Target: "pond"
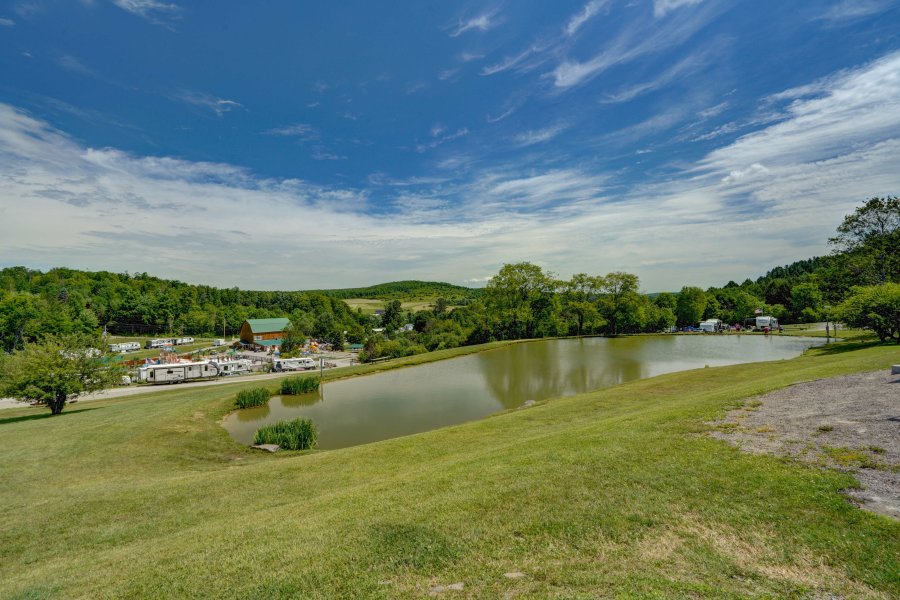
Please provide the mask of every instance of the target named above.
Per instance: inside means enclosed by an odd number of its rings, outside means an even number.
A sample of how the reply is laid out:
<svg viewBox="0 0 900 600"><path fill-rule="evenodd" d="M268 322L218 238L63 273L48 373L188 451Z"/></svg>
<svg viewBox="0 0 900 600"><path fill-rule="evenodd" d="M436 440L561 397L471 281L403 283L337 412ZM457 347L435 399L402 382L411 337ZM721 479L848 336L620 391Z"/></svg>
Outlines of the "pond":
<svg viewBox="0 0 900 600"><path fill-rule="evenodd" d="M619 338L584 338L528 342L443 361L324 384L318 393L295 396L273 397L267 405L233 412L222 423L236 441L252 445L256 429L265 424L300 417L311 418L319 430L319 449L337 449L412 434L482 418L496 412L521 406L524 402L573 395L629 381L687 369L791 358L825 340L808 338L751 335L694 335L686 336L642 336Z"/></svg>

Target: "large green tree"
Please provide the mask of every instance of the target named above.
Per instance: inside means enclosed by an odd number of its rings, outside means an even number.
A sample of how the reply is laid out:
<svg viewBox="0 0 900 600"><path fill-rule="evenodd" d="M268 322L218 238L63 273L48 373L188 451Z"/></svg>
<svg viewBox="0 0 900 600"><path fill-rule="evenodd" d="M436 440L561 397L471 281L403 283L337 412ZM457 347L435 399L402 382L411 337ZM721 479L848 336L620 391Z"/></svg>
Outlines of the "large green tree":
<svg viewBox="0 0 900 600"><path fill-rule="evenodd" d="M97 349L101 342L96 337L82 334L55 335L51 333L40 341L27 344L25 348L0 358L0 395L11 397L24 401L39 402L46 404L54 415L62 411L66 403L83 394L102 390L117 383L121 375L120 369L108 363L108 359Z"/></svg>
<svg viewBox="0 0 900 600"><path fill-rule="evenodd" d="M848 298L832 311L831 318L852 327L872 329L882 342L891 339L900 342L900 284L892 283L875 286L855 287Z"/></svg>
<svg viewBox="0 0 900 600"><path fill-rule="evenodd" d="M632 325L640 321L639 312L642 306L642 299L639 293L639 276L623 272L613 272L608 274L601 279L601 293L598 303L600 314L607 322L607 329L611 335L618 335L624 326Z"/></svg>
<svg viewBox="0 0 900 600"><path fill-rule="evenodd" d="M679 326L688 326L698 323L702 318L707 305L707 297L705 291L698 287L685 286L678 295L676 303L675 313Z"/></svg>
<svg viewBox="0 0 900 600"><path fill-rule="evenodd" d="M884 198L872 198L845 218L837 230L838 235L828 240L838 251L846 253L850 262L860 269L860 274L875 283L900 282L900 198L895 196Z"/></svg>
<svg viewBox="0 0 900 600"><path fill-rule="evenodd" d="M502 338L515 339L537 337L555 328L556 308L555 288L556 284L552 273L546 273L537 265L527 262L504 265L486 286L484 296L486 309L491 317L497 321Z"/></svg>

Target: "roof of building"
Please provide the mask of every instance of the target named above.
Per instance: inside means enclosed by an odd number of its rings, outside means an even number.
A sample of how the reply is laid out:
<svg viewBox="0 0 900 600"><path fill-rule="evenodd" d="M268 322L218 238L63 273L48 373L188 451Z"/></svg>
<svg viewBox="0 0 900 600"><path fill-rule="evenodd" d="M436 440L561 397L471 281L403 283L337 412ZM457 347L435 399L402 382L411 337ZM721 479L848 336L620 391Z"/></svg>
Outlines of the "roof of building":
<svg viewBox="0 0 900 600"><path fill-rule="evenodd" d="M254 341L253 343L260 346L274 346L281 345L283 341L282 339L270 339L268 340L264 340Z"/></svg>
<svg viewBox="0 0 900 600"><path fill-rule="evenodd" d="M283 331L290 323L289 318L269 318L265 319L249 319L246 321L252 333L266 333Z"/></svg>

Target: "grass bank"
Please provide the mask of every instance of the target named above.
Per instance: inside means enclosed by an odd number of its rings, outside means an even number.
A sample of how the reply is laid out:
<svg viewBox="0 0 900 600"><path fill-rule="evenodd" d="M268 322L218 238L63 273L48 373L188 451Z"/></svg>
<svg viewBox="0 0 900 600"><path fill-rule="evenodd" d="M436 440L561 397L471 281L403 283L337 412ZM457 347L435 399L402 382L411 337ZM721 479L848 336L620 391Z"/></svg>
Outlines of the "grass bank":
<svg viewBox="0 0 900 600"><path fill-rule="evenodd" d="M456 427L339 451L290 456L257 453L233 443L217 422L241 385L180 390L72 406L55 418L33 409L6 410L0 417L0 596L7 597L422 597L437 585L464 583L463 590L446 592L446 597L686 597L801 597L831 593L846 597L897 597L900 593L900 523L853 508L838 491L854 484L849 476L799 465L772 457L747 455L703 435L711 420L748 397L800 381L886 367L900 360L898 346L846 344L812 351L793 360L676 373L546 403Z"/></svg>

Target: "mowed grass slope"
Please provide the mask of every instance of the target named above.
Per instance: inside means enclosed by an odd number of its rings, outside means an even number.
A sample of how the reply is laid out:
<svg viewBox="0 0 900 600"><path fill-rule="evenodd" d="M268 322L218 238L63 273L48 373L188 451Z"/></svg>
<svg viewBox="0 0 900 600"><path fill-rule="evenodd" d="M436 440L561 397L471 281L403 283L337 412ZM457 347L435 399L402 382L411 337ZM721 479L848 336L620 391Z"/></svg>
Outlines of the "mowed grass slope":
<svg viewBox="0 0 900 600"><path fill-rule="evenodd" d="M747 397L796 382L878 368L900 361L897 346L861 346L855 350L817 350L794 360L677 373L547 403L460 426L346 450L308 454L260 454L232 443L217 422L238 389L184 387L174 392L75 405L52 419L33 409L0 412L0 597L54 597L422 597L436 584L464 583L464 590L444 592L445 597L712 597L803 597L831 593L846 597L900 597L900 523L853 508L838 491L854 484L849 476L802 466L772 457L747 455L703 435L707 422Z"/></svg>

